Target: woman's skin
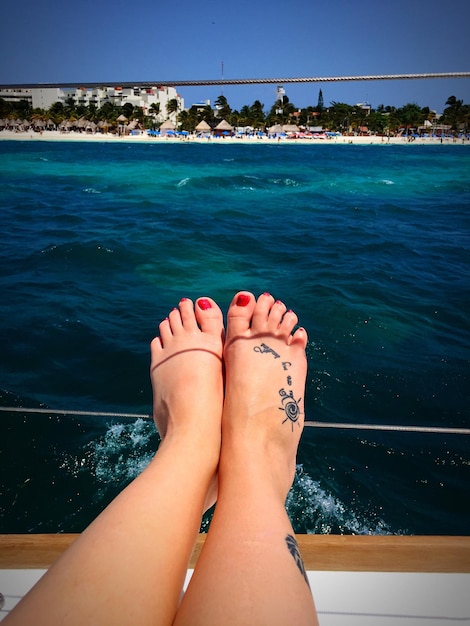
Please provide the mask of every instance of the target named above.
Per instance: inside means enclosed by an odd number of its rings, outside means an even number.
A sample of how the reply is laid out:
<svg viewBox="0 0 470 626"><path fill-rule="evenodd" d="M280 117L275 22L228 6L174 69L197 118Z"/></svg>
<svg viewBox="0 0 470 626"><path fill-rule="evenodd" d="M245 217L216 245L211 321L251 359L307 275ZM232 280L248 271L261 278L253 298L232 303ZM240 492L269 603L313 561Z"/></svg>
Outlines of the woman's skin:
<svg viewBox="0 0 470 626"><path fill-rule="evenodd" d="M291 526L283 504L294 477L296 453L303 425L303 401L306 373L306 333L302 328L291 334L297 322L296 315L266 293L257 300L249 292L239 292L230 305L225 346L222 311L211 298L199 298L195 304L184 298L160 325L158 337L151 343L151 378L154 396L154 419L162 439L156 455L143 472L91 524L4 620L7 625L101 625L240 624L317 624L315 608ZM181 604L181 591L203 512L219 497L206 541L187 592ZM225 400L222 362L225 366Z"/></svg>
<svg viewBox="0 0 470 626"><path fill-rule="evenodd" d="M290 625L313 625L318 624L313 599L285 507L285 499L295 476L296 455L304 420L304 396L307 367L305 352L307 333L301 328L291 335L297 323L297 316L269 294L262 294L257 301L251 293L243 292L235 296L228 311L224 358L226 373L225 397L222 421L222 443L219 468L219 488L217 504L208 535L191 582L176 617L175 625Z"/></svg>

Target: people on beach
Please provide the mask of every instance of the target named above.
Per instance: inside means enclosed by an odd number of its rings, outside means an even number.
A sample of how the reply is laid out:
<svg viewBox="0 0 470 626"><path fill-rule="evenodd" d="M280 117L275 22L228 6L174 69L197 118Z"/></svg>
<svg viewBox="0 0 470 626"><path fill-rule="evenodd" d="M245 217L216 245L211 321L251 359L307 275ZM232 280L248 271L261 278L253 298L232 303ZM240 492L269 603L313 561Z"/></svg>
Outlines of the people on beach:
<svg viewBox="0 0 470 626"><path fill-rule="evenodd" d="M226 332L220 307L208 296L194 302L184 297L159 325L159 336L151 341L151 374L154 420L162 440L155 455L145 470L129 484L67 550L7 617L4 624L64 625L171 625L318 625L314 602L295 536L283 504L295 476L297 450L304 423L304 396L307 367L306 357L307 331L297 327L297 315L266 292L257 298L245 291L235 294L228 311ZM187 568L200 526L202 514L218 501L205 542L187 590L182 594Z"/></svg>

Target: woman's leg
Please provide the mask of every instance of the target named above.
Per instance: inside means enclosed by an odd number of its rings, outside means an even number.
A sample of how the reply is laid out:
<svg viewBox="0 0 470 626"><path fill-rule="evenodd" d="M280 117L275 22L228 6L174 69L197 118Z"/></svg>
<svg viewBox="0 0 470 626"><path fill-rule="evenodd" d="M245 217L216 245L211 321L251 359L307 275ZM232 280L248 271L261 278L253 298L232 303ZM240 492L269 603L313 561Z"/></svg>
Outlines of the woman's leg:
<svg viewBox="0 0 470 626"><path fill-rule="evenodd" d="M184 299L160 325L160 337L153 340L151 347L151 377L154 393L154 417L163 440L150 464L106 509L51 568L6 620L4 624L67 625L164 625L172 623L179 603L182 587L204 508L213 503L215 494L215 477L220 451L220 430L223 401L222 357L223 335L222 312L212 299L198 299L195 308L190 300Z"/></svg>
<svg viewBox="0 0 470 626"><path fill-rule="evenodd" d="M265 293L256 301L252 294L241 292L235 296L229 310L224 355L226 370L226 387L222 426L222 444L219 468L219 488L217 504L206 541L191 581L175 620L176 625L262 625L314 625L318 623L314 604L292 528L285 510L285 499L295 475L296 454L304 422L304 397L307 366L305 352L307 337L305 330L299 329L291 335L298 318L280 302Z"/></svg>

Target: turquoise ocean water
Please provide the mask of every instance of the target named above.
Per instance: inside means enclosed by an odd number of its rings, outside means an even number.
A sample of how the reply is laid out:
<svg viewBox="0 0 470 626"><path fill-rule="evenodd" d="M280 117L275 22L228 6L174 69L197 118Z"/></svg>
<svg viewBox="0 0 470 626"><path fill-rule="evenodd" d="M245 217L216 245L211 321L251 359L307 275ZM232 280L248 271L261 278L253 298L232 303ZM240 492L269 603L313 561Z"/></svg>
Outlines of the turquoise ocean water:
<svg viewBox="0 0 470 626"><path fill-rule="evenodd" d="M268 291L294 309L309 333L306 419L331 422L470 427L470 150L462 146L230 145L34 142L0 141L1 218L0 241L0 405L113 412L150 413L151 393L148 377L148 345L160 321L182 297L212 296L226 309L235 290ZM466 534L470 532L470 437L305 428L299 452L297 477L286 504L297 532L348 533ZM140 419L62 416L1 412L1 532L80 532L119 490L147 464L158 441L152 422Z"/></svg>

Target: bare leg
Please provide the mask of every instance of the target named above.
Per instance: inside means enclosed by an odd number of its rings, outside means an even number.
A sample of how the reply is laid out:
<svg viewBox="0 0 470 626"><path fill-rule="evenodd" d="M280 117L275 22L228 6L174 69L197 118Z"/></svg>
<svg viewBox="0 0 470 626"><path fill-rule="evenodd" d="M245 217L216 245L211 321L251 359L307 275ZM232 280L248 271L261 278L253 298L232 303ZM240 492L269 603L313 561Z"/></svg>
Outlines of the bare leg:
<svg viewBox="0 0 470 626"><path fill-rule="evenodd" d="M151 378L154 391L154 417L163 440L151 464L107 508L52 567L4 622L9 624L62 625L166 625L172 623L178 606L182 587L204 508L214 496L213 485L220 452L220 427L223 401L222 356L223 314L212 300L205 298L197 301L195 309L191 300L184 299L160 325L160 337L153 340L151 347Z"/></svg>
<svg viewBox="0 0 470 626"><path fill-rule="evenodd" d="M291 334L297 321L296 315L268 294L261 295L257 302L251 294L243 292L235 296L228 313L228 324L224 355L226 370L226 391L222 424L222 445L219 469L219 493L215 512L206 541L187 592L176 617L175 624L243 626L251 624L288 625L318 625L313 599L285 508L285 498L295 476L296 453L303 427L304 407L303 400L307 367L305 353L307 334L302 328Z"/></svg>

